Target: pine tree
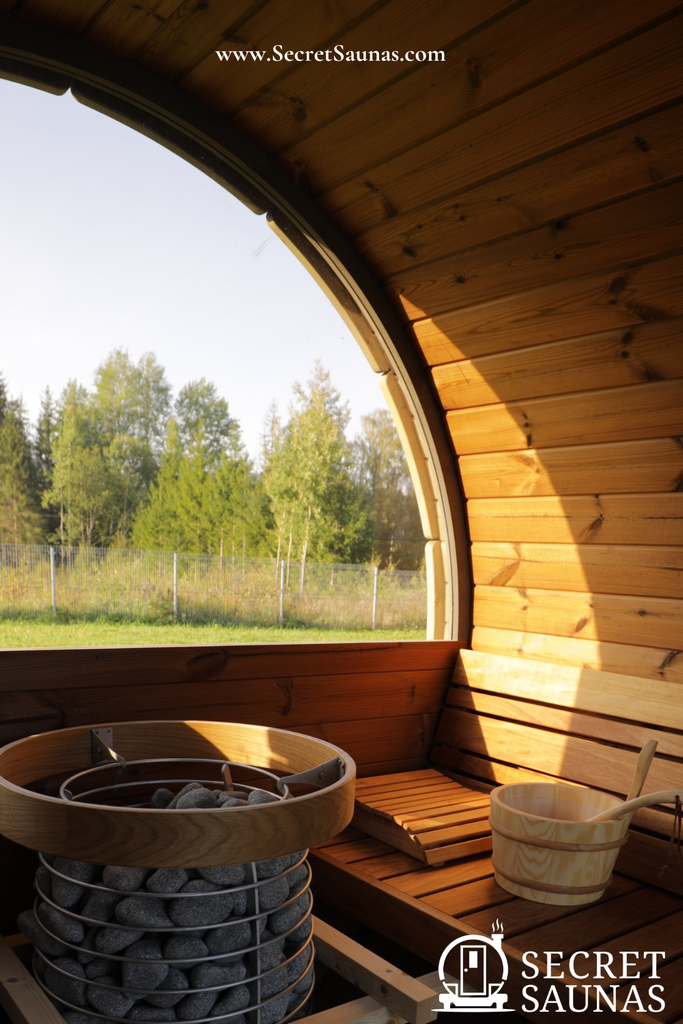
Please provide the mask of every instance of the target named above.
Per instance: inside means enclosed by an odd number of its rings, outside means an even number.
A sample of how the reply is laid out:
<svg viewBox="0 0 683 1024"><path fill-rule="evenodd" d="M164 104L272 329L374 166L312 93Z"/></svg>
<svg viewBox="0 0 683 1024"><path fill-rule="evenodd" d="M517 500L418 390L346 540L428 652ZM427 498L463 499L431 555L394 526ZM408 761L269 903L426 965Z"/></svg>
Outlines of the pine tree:
<svg viewBox="0 0 683 1024"><path fill-rule="evenodd" d="M40 512L37 475L28 434L27 424L21 401L8 399L4 381L0 380L0 543L27 544L38 543L42 540L43 530Z"/></svg>

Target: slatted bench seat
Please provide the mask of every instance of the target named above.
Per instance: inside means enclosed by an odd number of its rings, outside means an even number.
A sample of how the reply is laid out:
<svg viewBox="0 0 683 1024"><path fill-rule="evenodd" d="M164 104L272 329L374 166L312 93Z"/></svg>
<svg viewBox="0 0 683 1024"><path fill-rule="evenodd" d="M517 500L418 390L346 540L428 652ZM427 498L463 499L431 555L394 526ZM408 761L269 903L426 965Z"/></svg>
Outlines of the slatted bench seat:
<svg viewBox="0 0 683 1024"><path fill-rule="evenodd" d="M669 808L640 811L619 859L612 883L600 901L584 907L564 907L521 900L499 887L493 877L488 829L479 815L486 804L486 791L499 783L553 780L627 794L639 747L649 738L660 744L644 791L683 786L683 702L675 685L464 651L459 656L430 757L431 768L359 780L356 812L351 829L313 851L315 889L327 902L350 909L357 918L435 963L451 939L470 932L488 934L496 917L503 923L511 976L506 987L514 1008L523 1009L523 951L559 950L566 959L578 950L629 951L666 950L667 960L658 970L665 990L665 1009L638 1014L639 1021L683 1022L683 871L658 875L667 858L672 816ZM460 851L443 849L443 866L431 866L426 857L430 848L415 842L430 817L446 830L465 822L443 822L466 805L476 810L475 836L460 834ZM541 1004L550 982L536 979ZM623 1002L633 982L626 982L616 993ZM638 983L647 1004L647 978ZM547 1021L547 1014L526 1013L529 1017ZM601 1003L603 1021L612 1013ZM452 810L440 798L452 797ZM579 982L567 977L558 986ZM621 1021L626 1013L611 1014Z"/></svg>

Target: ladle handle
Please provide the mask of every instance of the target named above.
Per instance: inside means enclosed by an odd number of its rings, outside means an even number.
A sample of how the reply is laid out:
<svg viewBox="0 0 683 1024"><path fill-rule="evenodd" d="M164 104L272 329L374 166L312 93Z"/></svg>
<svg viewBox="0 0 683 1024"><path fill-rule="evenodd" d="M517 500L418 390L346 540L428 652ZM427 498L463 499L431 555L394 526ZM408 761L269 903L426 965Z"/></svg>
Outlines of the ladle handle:
<svg viewBox="0 0 683 1024"><path fill-rule="evenodd" d="M617 805L587 819L588 824L612 820L626 815L630 815L636 810L642 807L675 802L677 795L683 800L683 789L662 791L644 795Z"/></svg>
<svg viewBox="0 0 683 1024"><path fill-rule="evenodd" d="M656 740L649 740L643 747L639 755L636 766L634 777L629 791L625 800L630 801L640 796L648 772L658 744Z"/></svg>

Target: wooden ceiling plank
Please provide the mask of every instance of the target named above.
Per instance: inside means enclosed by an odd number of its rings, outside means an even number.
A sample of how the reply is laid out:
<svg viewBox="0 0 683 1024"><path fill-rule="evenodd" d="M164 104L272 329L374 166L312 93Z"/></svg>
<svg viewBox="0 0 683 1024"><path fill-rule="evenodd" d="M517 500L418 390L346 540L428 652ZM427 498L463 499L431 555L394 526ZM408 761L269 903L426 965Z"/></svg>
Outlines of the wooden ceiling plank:
<svg viewBox="0 0 683 1024"><path fill-rule="evenodd" d="M94 45L130 60L135 60L143 44L170 23L188 16L191 9L193 15L197 15L197 5L187 3L182 0L142 0L133 4L128 0L109 0L87 26L83 32L84 38Z"/></svg>
<svg viewBox="0 0 683 1024"><path fill-rule="evenodd" d="M531 400L525 403L503 403L447 412L447 421L457 450L463 454L520 449L526 444L537 449L556 446L669 436L683 434L683 378L668 381L659 381L622 387Z"/></svg>
<svg viewBox="0 0 683 1024"><path fill-rule="evenodd" d="M449 195L429 205L389 218L378 216L379 223L353 238L354 247L377 275L386 275L502 237L644 189L654 181L664 181L679 175L683 166L683 104L677 104L600 136L578 143L570 148L488 182Z"/></svg>
<svg viewBox="0 0 683 1024"><path fill-rule="evenodd" d="M601 0L599 6L583 0L560 5L532 0L454 49L448 51L444 62L428 63L364 101L284 151L283 162L293 160L311 166L315 192L327 191L343 179L354 178L360 168L378 167L408 149L439 133L454 131L454 126L471 119L478 109L487 110L513 96L597 49L671 11L671 0L650 1L646 8L637 0ZM551 82L530 90L537 95L535 105L543 103L543 89L558 92ZM587 65L597 64L594 73L599 76L599 57ZM576 81L585 85L585 75L579 75Z"/></svg>
<svg viewBox="0 0 683 1024"><path fill-rule="evenodd" d="M477 586L475 590L474 625L516 630L531 634L552 634L559 637L586 639L608 647L610 643L616 645L627 636L630 644L665 650L668 664L683 663L683 654L677 649L680 645L680 624L683 613L683 601L668 599L570 592L564 589L555 591L536 589ZM662 664L660 679L670 679L666 666Z"/></svg>
<svg viewBox="0 0 683 1024"><path fill-rule="evenodd" d="M257 9L252 17L242 23L232 37L227 38L215 32L210 43L189 49L188 60L176 75L180 85L218 113L225 116L233 112L254 94L285 78L293 66L291 62L267 60L268 52L262 60L242 61L236 69L231 61L219 65L215 49L244 49L267 51L279 43L285 51L317 50L332 46L340 36L358 21L365 22L366 14L377 6L377 0L346 0L342 3L322 3L303 5L297 0L280 0L262 9ZM303 100L288 87L282 94L273 95L272 101L280 118L286 120L307 119L308 111ZM143 62L153 70L159 71L174 53L159 49L142 55ZM333 65L316 62L314 67L326 69ZM273 148L265 139L259 139L269 151Z"/></svg>
<svg viewBox="0 0 683 1024"><path fill-rule="evenodd" d="M649 495L597 495L534 498L472 499L468 502L468 517L471 539L475 541L509 541L561 543L582 543L666 545L683 546L683 492Z"/></svg>
<svg viewBox="0 0 683 1024"><path fill-rule="evenodd" d="M626 329L644 321L664 320L683 315L683 295L680 288L680 276L683 272L683 256L678 255L564 281L541 288L456 311L439 314L429 319L416 322L413 327L424 356L430 366L591 334L622 328Z"/></svg>
<svg viewBox="0 0 683 1024"><path fill-rule="evenodd" d="M377 222L376 189L399 215L419 204L431 202L448 193L539 158L594 133L603 132L627 118L634 117L683 95L683 71L679 57L683 39L683 16L678 16L589 60L449 130L418 144L378 166L360 165L365 155L359 153L359 171L340 184L324 181L316 163L316 178L312 187L326 213L339 222L347 233L356 233ZM406 136L419 130L419 125L403 125Z"/></svg>
<svg viewBox="0 0 683 1024"><path fill-rule="evenodd" d="M683 376L683 318L666 322L653 322L636 325L632 328L554 342L535 347L437 366L433 371L433 377L445 408L458 409L504 401L524 400L604 388L618 387L650 380L664 380Z"/></svg>
<svg viewBox="0 0 683 1024"><path fill-rule="evenodd" d="M683 181L678 181L572 217L565 217L539 227L387 278L385 284L388 294L400 305L403 315L410 320L472 305L598 271L617 265L680 249L683 232Z"/></svg>
<svg viewBox="0 0 683 1024"><path fill-rule="evenodd" d="M570 590L678 599L683 598L683 548L626 546L580 545L475 543L472 547L473 576L475 584Z"/></svg>
<svg viewBox="0 0 683 1024"><path fill-rule="evenodd" d="M15 0L10 0L1 10L11 10L16 7L20 7L20 16L25 18L59 30L79 35L87 26L103 9L107 7L111 0L21 0L20 4Z"/></svg>
<svg viewBox="0 0 683 1024"><path fill-rule="evenodd" d="M459 462L466 498L529 495L634 493L678 491L683 479L683 446L677 437L545 449L540 452L527 449L514 452L461 457Z"/></svg>
<svg viewBox="0 0 683 1024"><path fill-rule="evenodd" d="M635 646L631 644L536 633L481 625L474 627L472 634L472 648L478 651L507 656L513 655L526 659L638 676L656 681L663 680L679 685L683 684L683 660L676 648ZM619 636L627 636L628 632L619 630Z"/></svg>

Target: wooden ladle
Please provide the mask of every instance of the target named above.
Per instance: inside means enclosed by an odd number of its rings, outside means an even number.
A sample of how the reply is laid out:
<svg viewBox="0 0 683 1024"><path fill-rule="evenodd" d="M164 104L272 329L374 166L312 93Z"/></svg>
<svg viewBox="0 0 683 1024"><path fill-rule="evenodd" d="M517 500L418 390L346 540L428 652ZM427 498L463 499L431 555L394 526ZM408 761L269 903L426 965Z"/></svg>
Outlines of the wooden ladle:
<svg viewBox="0 0 683 1024"><path fill-rule="evenodd" d="M677 795L683 802L683 789L656 792L643 795L636 799L626 801L585 820L589 823L603 822L627 815L631 816L634 811L642 807L675 802Z"/></svg>
<svg viewBox="0 0 683 1024"><path fill-rule="evenodd" d="M624 803L629 803L639 797L653 759L658 744L657 740L650 740L642 747L637 761L633 779ZM609 820L616 817L621 817L624 813L625 804L621 804L616 807L601 813L587 820L591 822Z"/></svg>

